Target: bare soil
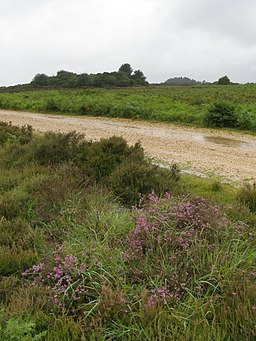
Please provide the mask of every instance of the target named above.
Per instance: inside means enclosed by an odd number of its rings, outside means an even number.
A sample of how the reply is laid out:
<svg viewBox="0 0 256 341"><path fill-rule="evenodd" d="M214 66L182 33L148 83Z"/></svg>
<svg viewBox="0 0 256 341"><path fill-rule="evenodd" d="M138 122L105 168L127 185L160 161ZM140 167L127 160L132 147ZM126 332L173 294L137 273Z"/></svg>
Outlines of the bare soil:
<svg viewBox="0 0 256 341"><path fill-rule="evenodd" d="M140 141L147 155L154 159L155 161L164 165L168 165L174 163L178 163L183 170L203 175L216 175L231 180L256 180L256 137L251 135L230 131L199 128L194 128L162 123L134 121L125 119L99 118L84 116L73 116L40 114L14 111L0 110L0 121L4 121L11 122L15 125L30 125L35 129L42 131L53 131L68 132L74 130L84 134L86 139L91 140L97 140L115 135L122 136L127 140L130 145Z"/></svg>

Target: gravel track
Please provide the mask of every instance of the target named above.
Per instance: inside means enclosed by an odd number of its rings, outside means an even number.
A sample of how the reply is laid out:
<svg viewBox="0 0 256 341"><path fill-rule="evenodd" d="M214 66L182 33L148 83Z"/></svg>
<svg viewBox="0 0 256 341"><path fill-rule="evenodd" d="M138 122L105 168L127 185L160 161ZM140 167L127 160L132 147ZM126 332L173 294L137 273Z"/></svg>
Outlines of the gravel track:
<svg viewBox="0 0 256 341"><path fill-rule="evenodd" d="M123 119L99 118L84 116L74 116L41 114L26 112L0 110L0 121L4 121L11 122L15 125L30 125L35 129L42 131L53 131L68 132L73 130L83 133L88 140L97 140L101 138L106 138L114 135L118 136L122 136L127 140L129 144L133 144L140 140L145 152L156 161L165 165L176 163L180 164L182 169L204 175L216 175L231 180L256 180L256 137L241 133L229 131L209 129L185 127L171 124L135 121Z"/></svg>

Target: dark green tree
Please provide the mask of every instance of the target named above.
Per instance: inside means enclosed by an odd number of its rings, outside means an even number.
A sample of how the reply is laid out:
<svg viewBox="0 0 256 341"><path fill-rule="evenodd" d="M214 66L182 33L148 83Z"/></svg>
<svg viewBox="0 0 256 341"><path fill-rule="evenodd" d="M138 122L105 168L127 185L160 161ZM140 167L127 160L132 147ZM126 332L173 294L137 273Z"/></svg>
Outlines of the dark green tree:
<svg viewBox="0 0 256 341"><path fill-rule="evenodd" d="M61 70L59 71L58 71L56 76L55 79L56 85L62 87L71 88L76 86L78 78L76 74L72 72Z"/></svg>
<svg viewBox="0 0 256 341"><path fill-rule="evenodd" d="M227 85L231 84L231 82L228 76L226 75L220 78L219 79L217 82L218 85Z"/></svg>
<svg viewBox="0 0 256 341"><path fill-rule="evenodd" d="M31 83L32 85L37 86L48 86L49 84L49 77L45 74L37 74L33 79Z"/></svg>
<svg viewBox="0 0 256 341"><path fill-rule="evenodd" d="M146 85L149 83L146 80L146 78L141 70L135 70L132 76L132 78L134 81L136 85Z"/></svg>
<svg viewBox="0 0 256 341"><path fill-rule="evenodd" d="M91 84L91 80L90 76L86 73L81 73L83 74L78 75L77 82L77 86L79 87L86 86L90 86Z"/></svg>
<svg viewBox="0 0 256 341"><path fill-rule="evenodd" d="M122 73L123 73L129 77L132 75L133 70L130 64L126 63L124 64L120 67L118 71Z"/></svg>

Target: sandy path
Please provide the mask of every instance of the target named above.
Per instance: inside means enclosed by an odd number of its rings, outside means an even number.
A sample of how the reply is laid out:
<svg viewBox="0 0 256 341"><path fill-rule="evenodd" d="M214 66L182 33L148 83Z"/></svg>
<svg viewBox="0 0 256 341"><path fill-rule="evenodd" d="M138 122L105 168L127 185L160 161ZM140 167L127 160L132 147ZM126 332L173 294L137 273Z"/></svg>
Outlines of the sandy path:
<svg viewBox="0 0 256 341"><path fill-rule="evenodd" d="M41 131L57 131L66 132L74 130L84 133L87 139L92 140L109 137L114 135L123 136L131 145L140 140L143 147L149 156L160 162L170 164L174 162L180 164L182 168L205 174L214 174L232 180L256 179L256 137L240 133L207 129L191 128L162 123L140 122L123 119L99 118L92 117L78 116L73 117L61 115L34 114L34 113L0 110L0 121L10 121L16 125L24 125L28 124Z"/></svg>

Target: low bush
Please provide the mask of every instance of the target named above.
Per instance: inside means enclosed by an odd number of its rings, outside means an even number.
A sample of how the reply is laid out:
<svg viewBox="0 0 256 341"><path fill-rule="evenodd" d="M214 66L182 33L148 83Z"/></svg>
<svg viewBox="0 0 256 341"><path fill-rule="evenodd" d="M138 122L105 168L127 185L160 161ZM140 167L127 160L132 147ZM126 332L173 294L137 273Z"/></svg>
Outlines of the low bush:
<svg viewBox="0 0 256 341"><path fill-rule="evenodd" d="M7 141L12 142L18 142L21 144L25 144L31 141L32 137L32 127L30 126L24 126L21 128L14 126L10 123L0 122L0 146L7 142Z"/></svg>
<svg viewBox="0 0 256 341"><path fill-rule="evenodd" d="M243 204L248 207L251 212L256 213L256 183L254 182L253 184L247 183L238 191L237 196L237 200L241 202Z"/></svg>
<svg viewBox="0 0 256 341"><path fill-rule="evenodd" d="M250 130L254 131L255 129L256 131L256 116L251 113L252 112L247 111L243 111L238 114L237 124L239 129Z"/></svg>
<svg viewBox="0 0 256 341"><path fill-rule="evenodd" d="M145 158L143 150L140 144L138 142L133 146L129 147L126 141L121 137L114 136L107 139L101 139L100 141L93 143L88 151L87 158L82 158L77 160L77 162L82 169L91 176L97 180L95 181L103 180L113 172L120 164L124 163L127 159L134 160L134 162L143 162L144 158ZM83 155L83 153L79 156Z"/></svg>
<svg viewBox="0 0 256 341"><path fill-rule="evenodd" d="M144 195L153 191L159 195L169 191L173 192L178 190L179 170L175 165L171 170L163 169L155 165L150 164L145 161L141 161L137 162L129 159L120 165L111 175L108 180L113 191L118 197L122 203L129 206L133 205L137 205L142 195Z"/></svg>
<svg viewBox="0 0 256 341"><path fill-rule="evenodd" d="M76 154L79 144L83 138L83 134L78 134L74 131L66 134L62 133L57 133L49 132L42 136L39 136L34 139L30 146L30 157L40 164L45 165L53 165L65 162L72 161Z"/></svg>
<svg viewBox="0 0 256 341"><path fill-rule="evenodd" d="M236 128L238 124L238 117L235 106L229 103L225 102L217 102L211 106L208 110L208 111L205 115L204 120L204 124L208 127L217 127L222 128L227 127Z"/></svg>
<svg viewBox="0 0 256 341"><path fill-rule="evenodd" d="M5 276L19 273L23 271L34 264L38 259L38 255L37 254L33 249L25 250L18 248L0 247L0 276Z"/></svg>

